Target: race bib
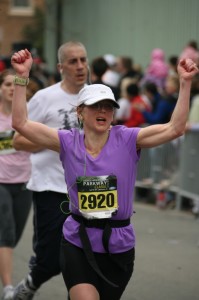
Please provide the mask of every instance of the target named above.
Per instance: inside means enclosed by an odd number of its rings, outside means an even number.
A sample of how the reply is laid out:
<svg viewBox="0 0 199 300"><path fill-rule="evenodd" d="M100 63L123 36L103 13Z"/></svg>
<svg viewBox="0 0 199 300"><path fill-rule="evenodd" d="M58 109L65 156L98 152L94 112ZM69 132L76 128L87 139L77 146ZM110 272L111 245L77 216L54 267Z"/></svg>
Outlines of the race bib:
<svg viewBox="0 0 199 300"><path fill-rule="evenodd" d="M13 141L14 131L12 130L6 130L8 131L0 132L0 155L10 154L16 152L16 151L13 147Z"/></svg>
<svg viewBox="0 0 199 300"><path fill-rule="evenodd" d="M76 181L77 185L78 193L78 198L79 210L84 217L88 218L110 218L118 209L117 181L116 176L112 175L108 176L96 176L90 177L84 176L78 177Z"/></svg>

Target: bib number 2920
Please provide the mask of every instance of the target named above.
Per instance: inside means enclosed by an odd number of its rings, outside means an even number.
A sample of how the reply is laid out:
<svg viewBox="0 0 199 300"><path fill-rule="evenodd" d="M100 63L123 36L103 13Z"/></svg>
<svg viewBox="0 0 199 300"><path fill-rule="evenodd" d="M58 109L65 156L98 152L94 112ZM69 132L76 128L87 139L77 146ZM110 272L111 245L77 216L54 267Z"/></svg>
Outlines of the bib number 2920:
<svg viewBox="0 0 199 300"><path fill-rule="evenodd" d="M80 197L81 201L80 202L81 208L79 209L84 210L101 210L108 209L116 207L115 198L114 192L110 192L106 193L88 193L88 195L84 194L83 193Z"/></svg>

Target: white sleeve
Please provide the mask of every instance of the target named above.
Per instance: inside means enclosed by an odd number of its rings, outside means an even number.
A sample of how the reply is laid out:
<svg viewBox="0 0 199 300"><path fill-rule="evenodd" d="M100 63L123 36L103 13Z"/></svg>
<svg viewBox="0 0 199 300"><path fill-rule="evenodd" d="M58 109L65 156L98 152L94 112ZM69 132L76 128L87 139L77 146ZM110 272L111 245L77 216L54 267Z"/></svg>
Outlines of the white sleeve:
<svg viewBox="0 0 199 300"><path fill-rule="evenodd" d="M45 98L41 92L39 91L31 98L27 105L28 113L28 118L31 120L39 122L44 123L45 115L45 105L46 103Z"/></svg>

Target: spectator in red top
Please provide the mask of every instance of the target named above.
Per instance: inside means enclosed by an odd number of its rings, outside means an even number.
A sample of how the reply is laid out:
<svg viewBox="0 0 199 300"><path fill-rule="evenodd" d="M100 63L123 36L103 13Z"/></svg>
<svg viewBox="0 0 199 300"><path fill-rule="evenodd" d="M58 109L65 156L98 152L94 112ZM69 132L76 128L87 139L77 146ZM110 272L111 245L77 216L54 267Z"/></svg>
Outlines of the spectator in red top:
<svg viewBox="0 0 199 300"><path fill-rule="evenodd" d="M131 84L127 86L127 94L131 102L130 115L129 119L124 123L125 126L130 127L138 127L146 123L145 119L143 115L140 111L136 109L136 105L139 104L140 104L144 107L146 111L151 111L151 106L147 99L141 96L140 93L138 85L134 83Z"/></svg>
<svg viewBox="0 0 199 300"><path fill-rule="evenodd" d="M0 60L0 72L4 71L6 68L6 66L3 60Z"/></svg>

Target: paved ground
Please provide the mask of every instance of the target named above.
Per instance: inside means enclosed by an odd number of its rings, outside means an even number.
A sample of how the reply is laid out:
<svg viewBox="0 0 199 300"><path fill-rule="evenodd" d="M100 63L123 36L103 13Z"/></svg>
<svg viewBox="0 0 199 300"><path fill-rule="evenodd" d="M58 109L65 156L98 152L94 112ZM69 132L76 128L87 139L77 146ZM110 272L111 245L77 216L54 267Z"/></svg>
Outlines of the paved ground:
<svg viewBox="0 0 199 300"><path fill-rule="evenodd" d="M199 300L199 220L194 219L190 214L173 210L168 210L162 211L151 205L140 204L136 203L136 213L132 221L134 222L137 234L136 261L134 274L121 300ZM32 223L31 214L22 239L15 252L14 285L28 272L27 262L31 253ZM67 299L66 292L61 276L58 276L47 283L41 288L35 298L36 300ZM0 293L2 288L0 285Z"/></svg>

